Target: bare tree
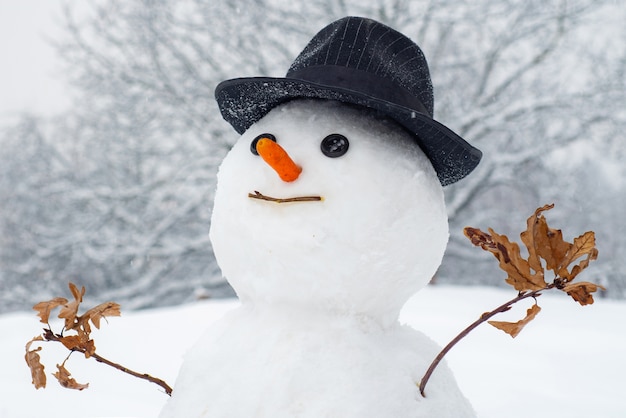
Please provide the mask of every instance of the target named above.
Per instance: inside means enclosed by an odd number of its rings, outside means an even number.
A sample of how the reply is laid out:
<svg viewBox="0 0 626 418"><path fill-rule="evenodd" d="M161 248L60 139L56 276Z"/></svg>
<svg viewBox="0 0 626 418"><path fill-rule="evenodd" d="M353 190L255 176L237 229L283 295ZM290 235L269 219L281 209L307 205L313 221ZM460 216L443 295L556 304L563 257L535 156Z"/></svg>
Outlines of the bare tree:
<svg viewBox="0 0 626 418"><path fill-rule="evenodd" d="M499 282L499 275L477 268L476 255L469 251L460 230L467 225L504 227L514 236L520 229L520 224L536 207L555 200L558 205L555 215L570 229L616 230L616 225L609 221L593 223L566 213L589 200L583 196L595 194L597 190L587 189L575 194L569 185L572 178L581 179L593 174L585 166L561 165L556 167L552 154L580 140L615 145L615 137L607 136L607 132L622 129L625 122L622 111L624 104L624 77L612 72L622 69L609 44L596 43L591 49L589 44L596 30L606 23L602 20L603 12L617 11L614 5L599 2L571 1L529 2L473 2L477 8L458 9L465 17L452 21L438 9L433 9L429 24L434 44L425 43L425 49L436 51L430 68L440 90L439 116L484 152L484 158L479 167L471 176L446 190L452 229L451 241L441 276L471 281L492 277ZM614 34L619 38L626 40L622 31Z"/></svg>
<svg viewBox="0 0 626 418"><path fill-rule="evenodd" d="M624 56L607 55L602 44L587 48L588 30L601 24L601 10L618 9L613 3L587 0L506 1L431 0L423 3L407 0L315 0L287 3L277 0L243 0L228 2L153 0L97 0L86 18L75 20L71 8L66 11L67 37L59 41L59 50L67 64L67 74L76 89L76 107L67 115L49 126L32 117L2 135L0 210L0 284L11 292L0 292L2 300L32 301L63 289L68 278L86 283L93 298L112 297L132 307L181 302L203 294L223 294L227 292L212 255L208 234L216 167L237 136L220 116L213 97L214 86L224 79L247 76L283 76L294 58L317 30L333 20L347 15L369 16L391 25L415 40L427 54L435 87L435 116L484 152L485 158L475 172L446 191L453 235L441 276L464 281L485 282L492 274L476 268L475 257L482 257L461 239L461 228L468 224L517 230L520 216L522 220L546 199L568 201L566 172L588 179L579 167L555 167L553 153L577 141L594 141L613 155L623 151L618 139L624 127ZM594 185L576 181L579 195Z"/></svg>
<svg viewBox="0 0 626 418"><path fill-rule="evenodd" d="M47 295L54 274L63 270L67 264L69 255L63 243L55 241L50 231L57 225L63 225L70 213L59 198L59 190L54 187L66 182L65 173L69 162L46 139L48 127L37 118L26 114L17 125L2 132L2 151L0 159L0 294L3 310L19 308L25 300L29 301L31 296Z"/></svg>

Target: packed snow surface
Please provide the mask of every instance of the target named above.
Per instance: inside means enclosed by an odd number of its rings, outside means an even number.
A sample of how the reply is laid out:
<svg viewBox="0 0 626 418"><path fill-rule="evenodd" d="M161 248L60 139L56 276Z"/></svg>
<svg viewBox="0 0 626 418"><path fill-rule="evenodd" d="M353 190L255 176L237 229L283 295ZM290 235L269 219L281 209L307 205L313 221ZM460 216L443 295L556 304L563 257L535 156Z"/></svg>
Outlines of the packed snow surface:
<svg viewBox="0 0 626 418"><path fill-rule="evenodd" d="M446 358L461 388L481 418L554 418L623 417L626 410L626 399L623 395L623 381L626 374L626 348L626 303L599 299L593 305L582 307L568 297L549 292L537 299L543 311L514 339L484 323L455 347ZM79 383L90 382L90 388L80 392L61 388L51 375L46 389L35 390L31 383L30 373L23 359L25 342L40 332L41 326L34 312L0 316L0 363L3 371L0 376L0 418L15 418L156 417L168 398L159 387L75 354L66 364ZM111 318L94 334L98 353L137 371L153 374L173 385L184 355L203 333L205 328L239 305L236 300L214 300L168 309L123 313L122 318ZM428 286L409 300L400 316L401 322L424 332L443 346L484 311L492 309L515 296L514 290L473 287ZM68 353L58 343L46 343L41 353L47 372L52 374ZM524 305L496 318L516 321L523 316L528 305ZM248 394L241 392L238 402L246 402ZM309 395L314 396L318 388L307 388Z"/></svg>

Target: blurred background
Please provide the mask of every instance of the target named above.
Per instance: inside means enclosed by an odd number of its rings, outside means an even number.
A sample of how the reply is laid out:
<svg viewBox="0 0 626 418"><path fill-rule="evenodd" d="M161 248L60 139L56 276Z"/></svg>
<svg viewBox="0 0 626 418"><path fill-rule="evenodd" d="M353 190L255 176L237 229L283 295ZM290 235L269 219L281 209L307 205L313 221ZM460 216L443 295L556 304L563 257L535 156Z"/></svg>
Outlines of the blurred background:
<svg viewBox="0 0 626 418"><path fill-rule="evenodd" d="M87 295L100 301L112 299L131 310L233 295L214 260L208 235L217 166L238 136L220 116L212 93L218 81L247 76L284 76L292 61L317 31L338 17L357 15L375 18L406 34L421 46L428 60L435 89L435 117L483 151L485 157L475 173L445 190L452 232L446 257L433 283L505 285L503 275L490 255L472 246L462 233L463 226L490 227L516 241L536 207L555 202L556 208L546 213L550 226L560 228L568 241L588 230L595 230L600 257L583 276L607 286L602 296L623 299L626 295L626 220L626 135L626 7L619 0L310 0L303 2L280 0L237 0L226 2L191 0L74 1L48 0L0 2L0 312L27 310L36 302L67 294L68 280L87 287Z"/></svg>

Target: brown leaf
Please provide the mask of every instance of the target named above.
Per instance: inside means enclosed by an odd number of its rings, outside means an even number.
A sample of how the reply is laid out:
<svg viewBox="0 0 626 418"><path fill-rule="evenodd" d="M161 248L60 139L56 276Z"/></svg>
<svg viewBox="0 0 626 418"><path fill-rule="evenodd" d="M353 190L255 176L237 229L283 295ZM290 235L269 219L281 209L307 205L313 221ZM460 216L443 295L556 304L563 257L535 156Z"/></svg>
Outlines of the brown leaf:
<svg viewBox="0 0 626 418"><path fill-rule="evenodd" d="M584 269L588 266L590 261L597 259L598 251L595 247L595 235L593 231L589 231L575 239L568 252L564 258L559 270L558 275L570 282ZM572 268L571 273L567 269L570 264L580 257L584 257L585 255L588 256Z"/></svg>
<svg viewBox="0 0 626 418"><path fill-rule="evenodd" d="M497 251L495 243L493 241L493 237L490 235L477 228L469 227L465 227L463 231L465 236L470 240L472 244L476 246L480 246L484 250L489 251L493 253Z"/></svg>
<svg viewBox="0 0 626 418"><path fill-rule="evenodd" d="M40 302L33 306L34 310L38 311L37 316L41 317L40 322L47 324L49 321L49 317L52 310L59 306L65 305L69 301L66 299L61 297L57 297L49 301Z"/></svg>
<svg viewBox="0 0 626 418"><path fill-rule="evenodd" d="M60 384L62 386L69 389L82 390L88 388L89 384L82 384L78 383L75 379L71 377L71 374L64 366L65 361L63 364L57 366L58 371L52 375L56 377Z"/></svg>
<svg viewBox="0 0 626 418"><path fill-rule="evenodd" d="M576 283L570 283L566 284L562 290L566 292L569 295L576 301L583 305L589 305L594 303L594 301L592 293L597 291L598 289L607 290L602 286L588 282L578 282Z"/></svg>
<svg viewBox="0 0 626 418"><path fill-rule="evenodd" d="M90 357L95 353L96 349L94 340L90 339L84 343L83 347L85 351L84 352L86 358Z"/></svg>
<svg viewBox="0 0 626 418"><path fill-rule="evenodd" d="M568 280L571 281L583 270L589 265L590 261L597 259L598 254L598 250L594 248L593 250L589 252L587 259L582 260L576 265L572 269L572 270L569 274Z"/></svg>
<svg viewBox="0 0 626 418"><path fill-rule="evenodd" d="M544 279L542 269L531 271L531 267L529 262L521 256L519 245L513 242L510 242L507 236L498 234L489 227L489 234L475 228L467 227L464 230L465 235L470 239L473 244L479 246L485 250L491 252L498 259L501 269L508 273L507 283L511 284L518 291L537 290L544 289L547 285Z"/></svg>
<svg viewBox="0 0 626 418"><path fill-rule="evenodd" d="M78 309L81 302L85 293L85 289L84 285L80 291L79 291L77 286L70 282L69 287L71 292L74 297L74 301L67 303L62 307L60 312L58 316L60 318L65 319L65 328L69 330L76 328L78 324L77 315Z"/></svg>
<svg viewBox="0 0 626 418"><path fill-rule="evenodd" d="M582 235L574 239L572 247L568 253L564 261L566 265L568 265L578 258L588 254L595 250L595 235L593 231L587 231Z"/></svg>
<svg viewBox="0 0 626 418"><path fill-rule="evenodd" d="M94 326L98 329L100 328L100 320L103 318L113 316L121 316L120 306L118 303L112 302L107 302L99 305L89 310L83 314L81 318L85 323L92 322Z"/></svg>
<svg viewBox="0 0 626 418"><path fill-rule="evenodd" d="M31 350L30 349L31 344L35 341L43 341L43 338L41 336L37 336L28 342L25 347L26 351L25 358L27 364L30 369L32 378L32 382L36 389L42 388L46 388L46 376L44 370L44 365L40 361L40 357L38 353L43 347L38 347L37 349Z"/></svg>
<svg viewBox="0 0 626 418"><path fill-rule="evenodd" d="M543 272L543 267L540 255L541 251L538 247L538 245L541 241L542 229L542 225L541 220L545 220L541 214L542 212L553 208L555 204L551 204L538 208L534 213L534 214L527 219L527 229L523 232L520 235L522 241L525 245L529 254L528 261L531 268L536 272Z"/></svg>
<svg viewBox="0 0 626 418"><path fill-rule="evenodd" d="M79 291L78 287L74 284L70 282L69 281L68 287L69 285L70 290L76 301L81 302L86 291L84 286L83 285L80 291Z"/></svg>
<svg viewBox="0 0 626 418"><path fill-rule="evenodd" d="M85 357L88 358L92 356L95 352L95 342L91 339L89 339L89 335L83 332L78 335L64 336L57 339L69 350L75 351L79 351L85 354Z"/></svg>
<svg viewBox="0 0 626 418"><path fill-rule="evenodd" d="M501 269L508 273L509 277L505 281L512 285L517 291L538 290L545 288L547 284L544 280L542 268L537 271L531 272L531 267L529 262L521 256L519 245L509 241L507 235L500 235L489 229L490 232L496 244L501 256L497 257L499 260Z"/></svg>
<svg viewBox="0 0 626 418"><path fill-rule="evenodd" d="M515 287L515 289L521 291L527 288L526 284L530 275L530 267L527 261L521 258L519 245L513 242L510 242L507 236L498 234L490 228L489 231L496 245L497 252L493 253L499 261L500 268L508 274L507 282Z"/></svg>
<svg viewBox="0 0 626 418"><path fill-rule="evenodd" d="M565 241L561 230L550 228L541 213L546 210L552 209L554 205L546 205L536 210L534 215L529 218L527 223L528 227L526 231L521 234L522 239L527 246L529 253L529 263L535 265L540 262L539 258L546 260L546 269L553 270L561 284L570 282L583 270L587 267L591 261L597 258L598 252L595 246L595 234L591 230L574 239L573 244ZM568 270L570 265L576 260L586 255L587 257Z"/></svg>
<svg viewBox="0 0 626 418"><path fill-rule="evenodd" d="M535 229L535 239L536 251L539 257L543 258L546 262L546 269L554 271L556 275L572 245L563 239L562 230L550 228L547 223L545 217L541 216L537 218Z"/></svg>
<svg viewBox="0 0 626 418"><path fill-rule="evenodd" d="M541 309L536 303L528 309L526 317L521 320L514 323L510 322L498 321L488 321L488 323L497 328L505 332L510 335L513 339L520 333L524 326L534 319Z"/></svg>
<svg viewBox="0 0 626 418"><path fill-rule="evenodd" d="M59 341L68 349L74 351L79 350L81 345L81 338L77 335L72 335L70 336L63 336L58 338L58 342Z"/></svg>

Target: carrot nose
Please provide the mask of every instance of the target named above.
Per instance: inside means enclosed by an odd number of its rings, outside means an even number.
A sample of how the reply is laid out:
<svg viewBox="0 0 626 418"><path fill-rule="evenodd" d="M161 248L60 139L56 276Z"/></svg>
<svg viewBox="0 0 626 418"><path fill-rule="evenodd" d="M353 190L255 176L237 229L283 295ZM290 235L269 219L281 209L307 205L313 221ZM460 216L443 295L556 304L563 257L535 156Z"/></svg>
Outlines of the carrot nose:
<svg viewBox="0 0 626 418"><path fill-rule="evenodd" d="M266 163L272 167L283 181L288 182L293 182L298 178L302 170L290 157L286 151L279 145L270 139L266 138L261 138L256 145L256 150Z"/></svg>

